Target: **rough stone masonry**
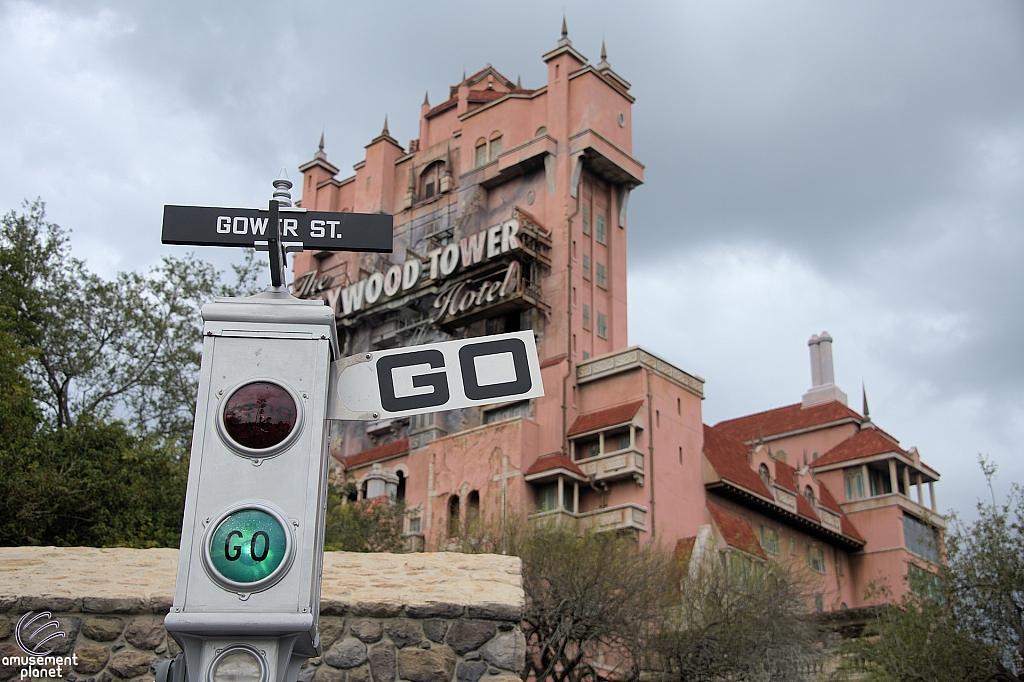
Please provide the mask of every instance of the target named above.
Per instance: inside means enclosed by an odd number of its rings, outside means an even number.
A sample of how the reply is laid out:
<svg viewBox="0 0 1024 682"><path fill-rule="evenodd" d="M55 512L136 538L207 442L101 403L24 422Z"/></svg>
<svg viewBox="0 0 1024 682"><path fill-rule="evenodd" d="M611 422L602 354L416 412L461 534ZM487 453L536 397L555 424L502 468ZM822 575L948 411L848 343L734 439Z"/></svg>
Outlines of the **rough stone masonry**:
<svg viewBox="0 0 1024 682"><path fill-rule="evenodd" d="M305 682L517 682L525 661L525 642L519 624L524 602L520 560L514 557L447 553L413 554L367 554L327 552L324 561L320 622L323 656L307 660L298 679ZM0 549L0 682L24 677L23 668L9 658L25 656L15 641L14 626L24 612L50 611L68 637L59 641L53 655L75 655L77 663L57 676L73 682L111 682L153 679L157 664L181 651L163 629L163 618L172 602L178 550L18 547ZM35 670L35 678L55 671Z"/></svg>

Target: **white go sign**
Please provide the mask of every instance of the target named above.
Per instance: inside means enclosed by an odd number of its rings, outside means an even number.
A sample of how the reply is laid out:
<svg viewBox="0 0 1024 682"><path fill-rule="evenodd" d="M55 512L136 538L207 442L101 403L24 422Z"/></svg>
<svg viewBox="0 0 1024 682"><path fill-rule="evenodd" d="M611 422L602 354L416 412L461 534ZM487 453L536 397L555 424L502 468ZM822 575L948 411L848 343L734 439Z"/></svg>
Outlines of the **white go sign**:
<svg viewBox="0 0 1024 682"><path fill-rule="evenodd" d="M396 417L534 398L544 395L535 341L532 330L359 354L336 363L332 372L328 410L328 419L372 419Z"/></svg>

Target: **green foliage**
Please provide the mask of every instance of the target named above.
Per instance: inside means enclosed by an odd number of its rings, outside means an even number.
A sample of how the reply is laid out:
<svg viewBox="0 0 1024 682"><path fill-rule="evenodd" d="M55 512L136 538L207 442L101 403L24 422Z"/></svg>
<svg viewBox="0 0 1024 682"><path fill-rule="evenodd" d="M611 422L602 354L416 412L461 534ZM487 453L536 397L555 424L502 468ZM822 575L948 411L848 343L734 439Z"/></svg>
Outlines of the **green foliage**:
<svg viewBox="0 0 1024 682"><path fill-rule="evenodd" d="M183 258L166 258L148 273L122 272L109 283L87 270L83 262L71 256L67 234L58 226L47 221L43 202L26 203L23 213L8 212L0 220L0 328L8 331L30 358L24 370L35 391L35 397L47 420L59 429L74 425L82 416L99 420L124 419L139 432L156 432L186 441L191 430L201 347L201 304L218 296L253 292L256 269L252 256L236 270L237 283L225 286L214 268L190 255Z"/></svg>
<svg viewBox="0 0 1024 682"><path fill-rule="evenodd" d="M406 544L403 529L405 506L400 503L391 503L385 496L357 502L347 500L348 494L354 494L354 484L350 481L345 484L340 491L328 485L328 507L325 526L325 549L329 551L373 552L405 552Z"/></svg>
<svg viewBox="0 0 1024 682"><path fill-rule="evenodd" d="M188 469L187 444L190 439L201 347L200 304L216 296L251 293L257 269L252 257L236 269L236 284L224 285L214 268L192 257L168 258L147 274L121 273L109 283L86 270L84 263L72 257L66 232L46 220L44 204L38 200L0 217L0 473L0 545L36 544L145 547L178 545Z"/></svg>
<svg viewBox="0 0 1024 682"><path fill-rule="evenodd" d="M732 680L765 681L802 679L807 672L820 666L837 648L837 639L809 610L809 592L798 569L775 561L760 562L739 553L720 554L712 551L680 574L678 591L671 607L667 609L660 629L650 640L652 667L671 680Z"/></svg>
<svg viewBox="0 0 1024 682"><path fill-rule="evenodd" d="M880 608L878 618L866 628L866 636L850 644L851 659L868 671L866 679L889 682L928 680L943 682L1020 681L1024 675L1024 490L1015 483L1006 503L998 504L993 493L992 504L978 502L978 519L969 524L952 515L946 542L946 565L935 568L935 575L913 569L908 576L908 593L894 606ZM874 597L887 602L892 590L885 583L873 585ZM990 485L996 468L981 457L981 465Z"/></svg>
<svg viewBox="0 0 1024 682"><path fill-rule="evenodd" d="M527 601L522 626L527 642L527 661L522 676L566 682L595 681L609 676L608 671L595 666L605 653L609 654L605 663L616 666L612 677L624 681L639 679L643 667L646 642L659 621L665 598L672 586L668 555L655 545L639 543L632 535L589 531L578 535L574 526L563 524L535 524L526 527L510 546L509 553L521 556L523 563L523 583Z"/></svg>
<svg viewBox="0 0 1024 682"><path fill-rule="evenodd" d="M71 427L59 430L43 426L33 439L13 447L0 447L0 522L0 545L59 545L156 547L179 545L188 464L180 450L156 439L133 435L120 423L106 424L83 420Z"/></svg>

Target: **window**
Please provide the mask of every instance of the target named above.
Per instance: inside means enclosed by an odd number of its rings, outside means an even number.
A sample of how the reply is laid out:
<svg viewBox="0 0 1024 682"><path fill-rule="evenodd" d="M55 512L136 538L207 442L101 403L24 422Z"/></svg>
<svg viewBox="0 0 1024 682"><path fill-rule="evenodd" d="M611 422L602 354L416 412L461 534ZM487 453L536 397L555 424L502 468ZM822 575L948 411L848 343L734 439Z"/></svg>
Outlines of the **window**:
<svg viewBox="0 0 1024 682"><path fill-rule="evenodd" d="M582 209L582 230L584 235L590 235L590 214L588 206L584 205Z"/></svg>
<svg viewBox="0 0 1024 682"><path fill-rule="evenodd" d="M582 358L584 361L589 359L591 356L589 352L583 350L582 354Z"/></svg>
<svg viewBox="0 0 1024 682"><path fill-rule="evenodd" d="M430 165L421 175L420 188L420 198L427 199L432 197L440 191L439 182L443 166L442 162L438 161Z"/></svg>
<svg viewBox="0 0 1024 682"><path fill-rule="evenodd" d="M777 529L761 525L760 528L760 540L762 548L766 551L777 555L781 553L781 547L779 537L779 533Z"/></svg>
<svg viewBox="0 0 1024 682"><path fill-rule="evenodd" d="M595 439L576 444L575 451L577 460L598 456L600 453L600 444L598 439Z"/></svg>
<svg viewBox="0 0 1024 682"><path fill-rule="evenodd" d="M862 472L859 469L854 471L850 472L845 475L845 489L847 501L850 501L864 498L864 484Z"/></svg>
<svg viewBox="0 0 1024 682"><path fill-rule="evenodd" d="M460 501L458 495L452 495L449 500L448 507L449 516L448 523L448 536L452 538L459 536L460 522Z"/></svg>
<svg viewBox="0 0 1024 682"><path fill-rule="evenodd" d="M500 156L503 150L503 142L501 136L498 136L490 140L489 161L495 161Z"/></svg>
<svg viewBox="0 0 1024 682"><path fill-rule="evenodd" d="M547 128L544 126L540 126L535 133L535 137L539 137L547 134Z"/></svg>
<svg viewBox="0 0 1024 682"><path fill-rule="evenodd" d="M630 447L630 436L628 431L605 435L605 451L610 452L627 449Z"/></svg>
<svg viewBox="0 0 1024 682"><path fill-rule="evenodd" d="M598 337L603 339L607 339L607 318L605 314L598 312L597 317L597 333Z"/></svg>
<svg viewBox="0 0 1024 682"><path fill-rule="evenodd" d="M791 538L790 543L790 555L795 557L796 553L796 546L795 539Z"/></svg>
<svg viewBox="0 0 1024 682"><path fill-rule="evenodd" d="M554 511L557 507L557 482L540 485L537 490L537 506L539 512Z"/></svg>
<svg viewBox="0 0 1024 682"><path fill-rule="evenodd" d="M474 167L480 167L486 165L487 159L487 144L485 140L479 140L475 148L474 163Z"/></svg>
<svg viewBox="0 0 1024 682"><path fill-rule="evenodd" d="M935 599L939 598L941 594L941 580L937 575L912 563L908 564L908 572L907 579L909 588L912 593L916 595Z"/></svg>
<svg viewBox="0 0 1024 682"><path fill-rule="evenodd" d="M422 527L421 518L418 511L415 514L410 516L409 519L408 531L410 534L415 533L420 533Z"/></svg>
<svg viewBox="0 0 1024 682"><path fill-rule="evenodd" d="M888 471L883 472L872 469L869 469L869 474L870 492L871 496L875 496L892 493L891 482Z"/></svg>
<svg viewBox="0 0 1024 682"><path fill-rule="evenodd" d="M591 310L589 305L584 304L582 310L582 325L584 330L589 331L591 330Z"/></svg>
<svg viewBox="0 0 1024 682"><path fill-rule="evenodd" d="M603 289L607 289L607 279L606 268L604 264L600 263L596 263L596 280L597 286Z"/></svg>
<svg viewBox="0 0 1024 682"><path fill-rule="evenodd" d="M813 545L807 545L807 563L808 567L817 572L822 574L826 574L825 554L823 548Z"/></svg>
<svg viewBox="0 0 1024 682"><path fill-rule="evenodd" d="M597 215L595 219L595 237L598 242L602 244L606 244L605 218L601 215Z"/></svg>
<svg viewBox="0 0 1024 682"><path fill-rule="evenodd" d="M807 485L804 492L804 496L808 503L812 508L815 506L815 498L813 490L811 486Z"/></svg>
<svg viewBox="0 0 1024 682"><path fill-rule="evenodd" d="M762 463L759 467L759 475L763 483L768 487L771 483L771 479L769 470L766 464Z"/></svg>
<svg viewBox="0 0 1024 682"><path fill-rule="evenodd" d="M816 593L814 596L814 608L817 613L822 613L824 609L823 606L823 595L820 593Z"/></svg>
<svg viewBox="0 0 1024 682"><path fill-rule="evenodd" d="M530 418L530 403L528 400L519 402L488 411L484 413L484 423L488 424L518 417Z"/></svg>
<svg viewBox="0 0 1024 682"><path fill-rule="evenodd" d="M584 254L582 258L582 275L584 280L590 281L591 277L591 263L589 255Z"/></svg>
<svg viewBox="0 0 1024 682"><path fill-rule="evenodd" d="M475 490L470 492L468 497L467 518L466 517L467 526L472 529L479 522L480 512L480 499L479 492Z"/></svg>
<svg viewBox="0 0 1024 682"><path fill-rule="evenodd" d="M406 487L406 478L404 472L399 469L396 473L398 480L395 495L395 501L399 503L405 503Z"/></svg>
<svg viewBox="0 0 1024 682"><path fill-rule="evenodd" d="M911 552L934 563L939 563L939 553L938 549L939 541L937 530L932 526L921 521L907 514L903 514L903 522L905 546Z"/></svg>

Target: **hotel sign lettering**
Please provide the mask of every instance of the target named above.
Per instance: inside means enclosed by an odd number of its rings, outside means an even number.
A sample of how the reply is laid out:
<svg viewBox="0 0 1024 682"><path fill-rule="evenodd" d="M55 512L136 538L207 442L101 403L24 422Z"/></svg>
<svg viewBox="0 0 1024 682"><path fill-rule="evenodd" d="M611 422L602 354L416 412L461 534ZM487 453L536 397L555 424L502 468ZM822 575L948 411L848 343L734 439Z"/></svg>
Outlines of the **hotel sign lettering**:
<svg viewBox="0 0 1024 682"><path fill-rule="evenodd" d="M391 265L386 271L371 274L348 286L332 288L333 277L313 271L299 278L296 284L296 295L302 297L315 295L320 292L339 318L344 318L399 294L416 288L422 280L438 282L447 280L461 267L466 268L486 262L500 255L520 250L522 246L519 238L520 222L514 218L439 248L429 251L424 259L413 257L400 264ZM432 307L436 312L433 322L495 302L517 290L521 276L521 265L514 260L497 280L472 283L465 281L454 282L437 296Z"/></svg>

